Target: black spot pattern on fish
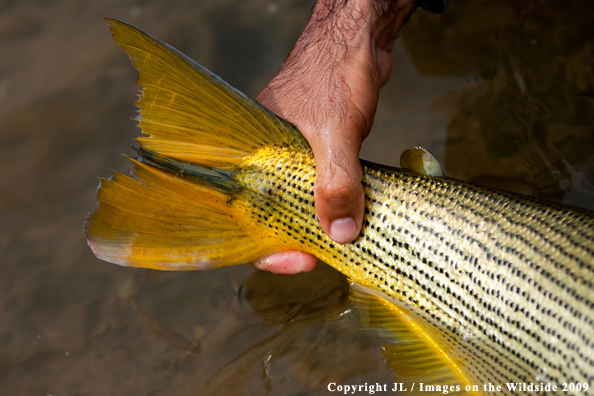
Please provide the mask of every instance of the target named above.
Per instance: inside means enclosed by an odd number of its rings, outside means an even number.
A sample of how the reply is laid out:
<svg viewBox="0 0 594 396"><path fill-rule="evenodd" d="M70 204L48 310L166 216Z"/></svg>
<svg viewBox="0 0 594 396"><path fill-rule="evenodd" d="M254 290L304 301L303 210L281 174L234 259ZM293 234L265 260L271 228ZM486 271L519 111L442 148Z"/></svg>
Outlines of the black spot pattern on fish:
<svg viewBox="0 0 594 396"><path fill-rule="evenodd" d="M244 182L248 189L257 184L274 186L274 194L266 199L268 205L261 204L259 198L253 198L253 217L274 231L276 237L324 260L354 280L416 308L417 313L425 322L442 330L438 341L450 349L454 348L460 359L469 362L463 367L475 383L488 382L534 382L536 373L545 368L547 380L559 384L566 382L589 382L594 380L594 348L591 338L594 328L594 256L592 246L594 238L594 219L591 213L512 194L475 186L448 178L432 178L401 170L369 165L364 167L363 183L367 199L362 236L351 244L338 245L323 234L317 222L313 198L314 165L310 155L288 154L277 148L275 153L269 153L258 163L269 172L266 178L258 167ZM467 341L461 341L460 329L466 329L474 335Z"/></svg>

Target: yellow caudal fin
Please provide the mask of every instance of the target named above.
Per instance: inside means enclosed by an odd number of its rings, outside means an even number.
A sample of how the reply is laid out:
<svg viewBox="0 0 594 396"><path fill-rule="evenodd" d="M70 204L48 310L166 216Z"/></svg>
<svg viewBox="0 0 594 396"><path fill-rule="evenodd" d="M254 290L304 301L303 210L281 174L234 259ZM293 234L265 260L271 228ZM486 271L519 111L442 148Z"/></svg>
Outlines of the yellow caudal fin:
<svg viewBox="0 0 594 396"><path fill-rule="evenodd" d="M291 146L297 150L307 150L309 146L297 129L170 46L120 21L108 18L114 39L128 54L139 75L137 82L143 88L140 100L136 103L139 108L138 124L148 137L139 138L142 147L137 149L139 157L132 161L135 166L131 177L116 173L109 180L102 180L98 193L98 206L85 222L88 243L97 257L121 265L170 270L203 269L248 262L270 251L270 247L250 234L234 215L230 203L239 188L234 182L232 168L245 157L266 146Z"/></svg>
<svg viewBox="0 0 594 396"><path fill-rule="evenodd" d="M114 39L128 54L139 75L137 83L143 87L141 99L135 103L140 107L138 119L142 133L150 136L137 139L145 149L173 158L217 168L228 168L239 162L241 158L266 145L292 145L298 149L308 148L307 143L295 127L281 119L261 105L232 87L215 75L170 46L121 21L107 17Z"/></svg>
<svg viewBox="0 0 594 396"><path fill-rule="evenodd" d="M478 394L466 391L468 385L472 391L472 385L460 367L464 364L459 357L452 354L451 345L443 345L436 336L437 332L419 323L419 318L404 307L389 301L381 295L365 287L351 282L350 297L357 310L358 315L363 328L372 332L381 338L383 353L386 363L395 375L395 382L400 383L400 390L407 394L424 394L428 391L437 391L433 388L427 389L425 385L440 386L439 393L451 395L463 395Z"/></svg>
<svg viewBox="0 0 594 396"><path fill-rule="evenodd" d="M98 192L98 206L85 223L89 246L98 258L121 265L171 270L205 269L248 262L266 253L270 247L250 237L249 232L236 222L227 203L229 198L228 193L233 190L232 182L214 182L210 185L199 184L139 161L131 159L135 166L131 177L116 173L109 179L102 180Z"/></svg>

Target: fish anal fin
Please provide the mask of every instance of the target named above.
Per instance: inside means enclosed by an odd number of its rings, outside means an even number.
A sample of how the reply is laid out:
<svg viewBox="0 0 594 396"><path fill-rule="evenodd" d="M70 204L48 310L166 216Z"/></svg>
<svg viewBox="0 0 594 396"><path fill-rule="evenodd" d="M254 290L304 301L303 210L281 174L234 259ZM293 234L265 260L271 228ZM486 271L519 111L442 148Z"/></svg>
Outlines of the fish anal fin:
<svg viewBox="0 0 594 396"><path fill-rule="evenodd" d="M478 394L465 391L467 385L472 385L462 369L464 362L449 353L453 345L443 345L440 341L437 331L419 322L419 318L402 304L397 304L385 298L379 293L356 283L351 283L350 298L357 310L360 322L364 329L380 337L383 356L388 366L394 373L396 382L403 383L403 387L407 389L406 394L427 394L424 390L419 389L420 383L448 387L448 394L463 395Z"/></svg>

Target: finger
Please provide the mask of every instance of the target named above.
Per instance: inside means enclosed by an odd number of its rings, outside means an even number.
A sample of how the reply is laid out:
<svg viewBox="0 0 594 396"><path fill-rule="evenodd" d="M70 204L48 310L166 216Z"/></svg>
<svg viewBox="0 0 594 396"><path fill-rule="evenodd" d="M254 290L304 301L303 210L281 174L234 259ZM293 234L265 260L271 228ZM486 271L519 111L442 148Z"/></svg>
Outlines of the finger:
<svg viewBox="0 0 594 396"><path fill-rule="evenodd" d="M342 244L351 242L359 236L362 226L365 203L365 198L361 182L362 178L362 171L358 155L361 141L341 137L337 140L335 135L333 140L325 138L312 140L312 147L316 161L316 179L314 187L314 194L317 214L322 228L327 235L334 241Z"/></svg>
<svg viewBox="0 0 594 396"><path fill-rule="evenodd" d="M277 274L287 275L291 275L304 272L309 272L315 269L317 264L317 258L309 254L297 251L290 251L286 252L276 253L265 256L253 262L256 268Z"/></svg>

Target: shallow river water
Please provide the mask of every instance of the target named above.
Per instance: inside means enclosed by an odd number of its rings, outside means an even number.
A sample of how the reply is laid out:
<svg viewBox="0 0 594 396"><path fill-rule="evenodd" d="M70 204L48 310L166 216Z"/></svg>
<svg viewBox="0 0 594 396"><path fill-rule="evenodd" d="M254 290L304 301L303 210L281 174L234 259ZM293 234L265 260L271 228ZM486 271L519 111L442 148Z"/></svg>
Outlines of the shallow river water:
<svg viewBox="0 0 594 396"><path fill-rule="evenodd" d="M95 1L59 0L0 0L0 395L314 395L327 393L328 384L390 383L393 375L384 367L376 341L362 333L347 297L348 284L343 276L324 264L312 273L286 278L256 271L250 264L204 272L171 273L119 267L96 259L86 245L81 223L94 206L98 177L108 177L111 169L126 173L129 166L120 153L132 154L129 146L140 131L134 127L135 74L125 54L113 41L102 16L111 16L135 25L174 46L251 96L256 96L277 69L306 22L312 2L308 0L99 0ZM395 46L393 76L382 93L374 128L362 151L362 158L395 166L403 149L420 145L434 152L449 176L594 209L594 8L589 0L454 0L444 15L414 14Z"/></svg>

